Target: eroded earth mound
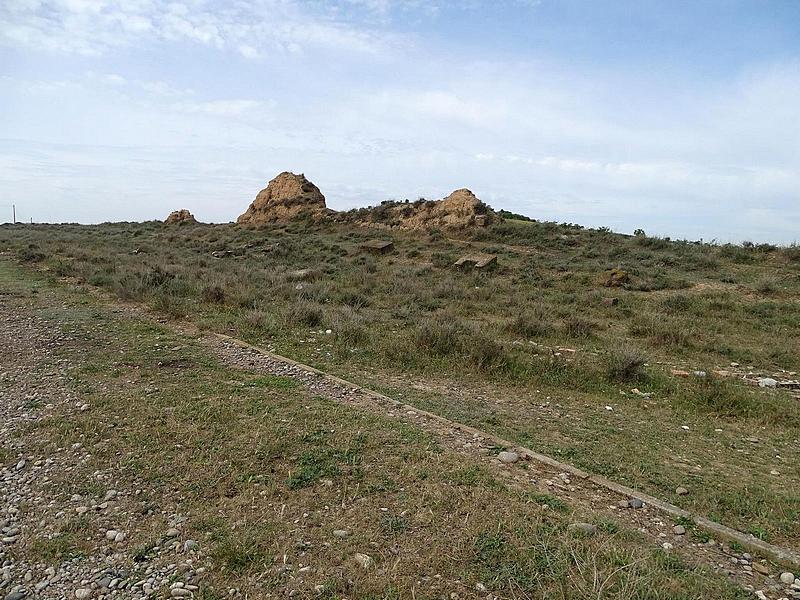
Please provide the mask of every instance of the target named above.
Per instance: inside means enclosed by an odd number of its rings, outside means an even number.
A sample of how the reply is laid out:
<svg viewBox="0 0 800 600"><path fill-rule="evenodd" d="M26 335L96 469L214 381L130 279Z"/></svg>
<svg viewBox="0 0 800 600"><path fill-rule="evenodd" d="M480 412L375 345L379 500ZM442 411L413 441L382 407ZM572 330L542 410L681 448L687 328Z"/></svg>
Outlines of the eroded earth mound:
<svg viewBox="0 0 800 600"><path fill-rule="evenodd" d="M325 198L321 191L302 174L298 175L290 172L283 172L269 182L268 186L260 191L245 213L239 216L237 223L255 225L269 223L289 221L303 215L319 218L328 214L325 202Z"/></svg>
<svg viewBox="0 0 800 600"><path fill-rule="evenodd" d="M198 222L193 215L189 210L185 209L181 209L171 212L164 222L167 224L196 223Z"/></svg>
<svg viewBox="0 0 800 600"><path fill-rule="evenodd" d="M500 220L500 216L478 198L470 190L463 188L453 192L443 200L434 201L421 199L415 202L385 202L376 207L352 211L346 215L347 219L367 225L413 230L442 229L452 230L484 227Z"/></svg>

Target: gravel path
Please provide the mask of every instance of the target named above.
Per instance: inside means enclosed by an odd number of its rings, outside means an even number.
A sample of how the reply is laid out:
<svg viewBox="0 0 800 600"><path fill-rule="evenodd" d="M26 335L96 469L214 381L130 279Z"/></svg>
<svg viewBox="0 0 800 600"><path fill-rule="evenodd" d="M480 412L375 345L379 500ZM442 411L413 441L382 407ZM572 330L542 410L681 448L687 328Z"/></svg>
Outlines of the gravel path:
<svg viewBox="0 0 800 600"><path fill-rule="evenodd" d="M55 324L33 316L31 307L23 307L20 299L7 294L0 297L0 464L0 600L17 600L28 598L146 598L157 593L162 597L191 597L205 568L196 566L202 559L191 550L192 542L179 538L182 519L179 515L164 515L174 528L165 532L159 544L142 557L127 542L140 520L141 511L132 482L120 481L112 470L89 473L82 468L92 450L79 444L64 448L53 445L47 454L41 454L42 443L31 430L39 420L55 416L67 419L75 412L93 410L68 386L72 364L56 355L60 348L81 343L77 335L62 332ZM33 554L46 554L49 548L57 548L66 531L75 531L89 552L63 562L56 567L42 562L30 562L20 557ZM97 496L70 494L64 490L63 480L65 473L89 479L85 488L101 490Z"/></svg>

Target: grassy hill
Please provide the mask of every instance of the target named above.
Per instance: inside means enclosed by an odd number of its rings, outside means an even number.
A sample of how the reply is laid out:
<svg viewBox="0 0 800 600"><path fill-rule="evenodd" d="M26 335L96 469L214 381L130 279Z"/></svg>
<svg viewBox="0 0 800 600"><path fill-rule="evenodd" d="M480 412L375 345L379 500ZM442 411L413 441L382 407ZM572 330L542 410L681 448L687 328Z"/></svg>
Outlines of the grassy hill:
<svg viewBox="0 0 800 600"><path fill-rule="evenodd" d="M800 549L800 494L798 487L800 405L790 390L764 389L747 383L765 376L789 381L800 367L800 249L759 245L714 245L619 234L573 226L508 219L489 228L459 235L368 229L350 225L297 223L250 230L233 225L106 224L97 226L59 225L7 226L0 228L0 247L22 262L108 290L120 298L144 302L169 318L187 318L204 328L229 333L369 385L424 408L492 432L698 512L772 542ZM479 251L498 256L495 269L462 271L451 266L459 257ZM376 238L394 241L395 252L381 256L362 251L360 243ZM687 487L689 495L676 495L676 487Z"/></svg>

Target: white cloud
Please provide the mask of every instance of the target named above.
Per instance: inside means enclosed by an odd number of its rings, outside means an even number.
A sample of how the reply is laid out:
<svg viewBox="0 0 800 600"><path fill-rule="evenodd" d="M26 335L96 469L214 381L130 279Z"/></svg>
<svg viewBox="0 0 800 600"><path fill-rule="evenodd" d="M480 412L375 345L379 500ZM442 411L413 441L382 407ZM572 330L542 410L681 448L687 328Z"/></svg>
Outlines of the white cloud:
<svg viewBox="0 0 800 600"><path fill-rule="evenodd" d="M201 102L179 103L171 105L173 109L180 112L191 113L200 113L213 116L224 117L238 117L259 108L266 108L266 103L253 100L241 99L243 100L221 100Z"/></svg>
<svg viewBox="0 0 800 600"><path fill-rule="evenodd" d="M0 44L54 52L100 55L114 48L129 46L148 39L156 41L187 41L240 53L247 58L254 58L265 53L318 47L364 52L376 52L391 36L339 21L309 9L297 0L262 0L246 3L235 3L221 7L209 0L192 0L191 6L166 0L43 0L37 3L26 0L8 0L0 5Z"/></svg>

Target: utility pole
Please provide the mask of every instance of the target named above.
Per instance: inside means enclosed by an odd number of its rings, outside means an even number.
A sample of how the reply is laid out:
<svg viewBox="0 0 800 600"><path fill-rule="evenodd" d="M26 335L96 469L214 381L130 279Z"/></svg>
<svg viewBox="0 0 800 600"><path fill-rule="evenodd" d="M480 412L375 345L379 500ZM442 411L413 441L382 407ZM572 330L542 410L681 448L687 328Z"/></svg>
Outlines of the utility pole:
<svg viewBox="0 0 800 600"><path fill-rule="evenodd" d="M16 224L16 219L15 206L16 205L12 204L12 223L15 224Z"/></svg>

